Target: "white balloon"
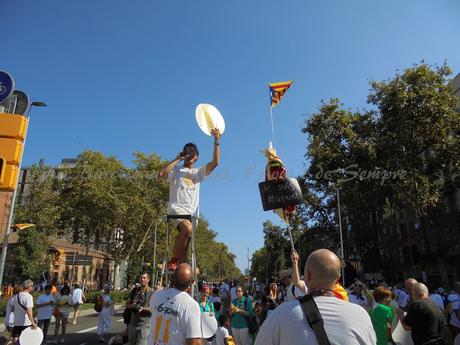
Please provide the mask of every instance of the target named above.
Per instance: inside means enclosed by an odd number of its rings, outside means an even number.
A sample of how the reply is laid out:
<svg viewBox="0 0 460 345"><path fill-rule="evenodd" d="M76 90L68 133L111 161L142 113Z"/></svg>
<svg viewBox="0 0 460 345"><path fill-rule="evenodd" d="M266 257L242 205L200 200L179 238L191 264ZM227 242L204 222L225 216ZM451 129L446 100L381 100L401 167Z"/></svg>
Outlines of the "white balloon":
<svg viewBox="0 0 460 345"><path fill-rule="evenodd" d="M210 313L206 312L202 312L201 315L201 321L202 335L204 339L209 338L215 335L216 331L217 331L218 325L217 321L214 315L210 317Z"/></svg>
<svg viewBox="0 0 460 345"><path fill-rule="evenodd" d="M395 328L392 333L392 337L396 345L413 345L413 343L410 331L406 331L403 327L400 321L399 320Z"/></svg>
<svg viewBox="0 0 460 345"><path fill-rule="evenodd" d="M36 329L32 329L31 327L27 327L21 334L19 339L19 343L22 345L39 345L42 343L43 339L43 333L41 329L37 327Z"/></svg>
<svg viewBox="0 0 460 345"><path fill-rule="evenodd" d="M196 120L201 130L206 134L210 136L211 134L211 130L214 128L218 128L221 134L225 131L225 123L224 119L218 109L212 105L208 104L199 104L196 109Z"/></svg>

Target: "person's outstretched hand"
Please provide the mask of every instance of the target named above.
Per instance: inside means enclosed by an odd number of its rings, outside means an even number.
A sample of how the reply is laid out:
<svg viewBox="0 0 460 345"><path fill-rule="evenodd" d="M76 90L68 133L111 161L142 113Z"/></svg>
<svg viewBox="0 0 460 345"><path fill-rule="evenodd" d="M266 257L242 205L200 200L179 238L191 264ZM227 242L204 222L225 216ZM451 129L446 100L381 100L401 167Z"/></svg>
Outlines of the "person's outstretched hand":
<svg viewBox="0 0 460 345"><path fill-rule="evenodd" d="M293 249L291 252L291 260L293 264L297 264L299 261L299 256L297 252Z"/></svg>
<svg viewBox="0 0 460 345"><path fill-rule="evenodd" d="M214 128L211 131L211 133L214 138L215 142L219 142L221 135L220 131L218 130L220 129Z"/></svg>

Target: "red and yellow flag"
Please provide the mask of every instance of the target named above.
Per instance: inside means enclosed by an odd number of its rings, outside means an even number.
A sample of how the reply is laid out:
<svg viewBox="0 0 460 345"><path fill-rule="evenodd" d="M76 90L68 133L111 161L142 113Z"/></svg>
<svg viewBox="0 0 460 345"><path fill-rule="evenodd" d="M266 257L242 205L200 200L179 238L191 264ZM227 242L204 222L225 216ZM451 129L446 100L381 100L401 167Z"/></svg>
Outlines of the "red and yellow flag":
<svg viewBox="0 0 460 345"><path fill-rule="evenodd" d="M272 108L278 104L281 100L293 82L292 80L288 80L290 81L274 83L269 84L270 98L271 106Z"/></svg>
<svg viewBox="0 0 460 345"><path fill-rule="evenodd" d="M346 290L341 284L337 283L336 284L334 287L333 292L337 298L347 301L348 301L348 294Z"/></svg>

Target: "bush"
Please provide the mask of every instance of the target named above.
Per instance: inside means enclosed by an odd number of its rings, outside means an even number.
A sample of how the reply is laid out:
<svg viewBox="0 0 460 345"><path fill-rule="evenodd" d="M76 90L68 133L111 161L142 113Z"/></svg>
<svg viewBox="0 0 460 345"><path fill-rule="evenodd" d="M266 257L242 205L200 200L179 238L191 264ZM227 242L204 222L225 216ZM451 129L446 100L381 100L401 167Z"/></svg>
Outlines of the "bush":
<svg viewBox="0 0 460 345"><path fill-rule="evenodd" d="M123 303L128 299L130 291L114 291L110 293L110 296L113 302L119 304L119 303ZM98 291L92 291L90 292L84 293L87 298L86 303L95 303L96 301L96 296L100 294L102 292Z"/></svg>

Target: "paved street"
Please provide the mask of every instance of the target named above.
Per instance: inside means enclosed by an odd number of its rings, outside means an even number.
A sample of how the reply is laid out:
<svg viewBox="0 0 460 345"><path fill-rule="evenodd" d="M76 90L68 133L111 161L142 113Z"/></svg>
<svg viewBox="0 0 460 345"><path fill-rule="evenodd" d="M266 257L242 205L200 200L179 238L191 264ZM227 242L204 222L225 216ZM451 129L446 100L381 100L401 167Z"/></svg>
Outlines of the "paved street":
<svg viewBox="0 0 460 345"><path fill-rule="evenodd" d="M65 345L87 345L98 344L98 337L96 331L98 319L97 314L93 314L89 315L83 316L78 319L78 325L68 325L68 333L65 339ZM121 312L117 312L117 313L112 319L111 336L117 334L121 333L125 330L125 326L122 319ZM51 334L54 334L54 324L50 326ZM48 338L54 341L54 335Z"/></svg>

